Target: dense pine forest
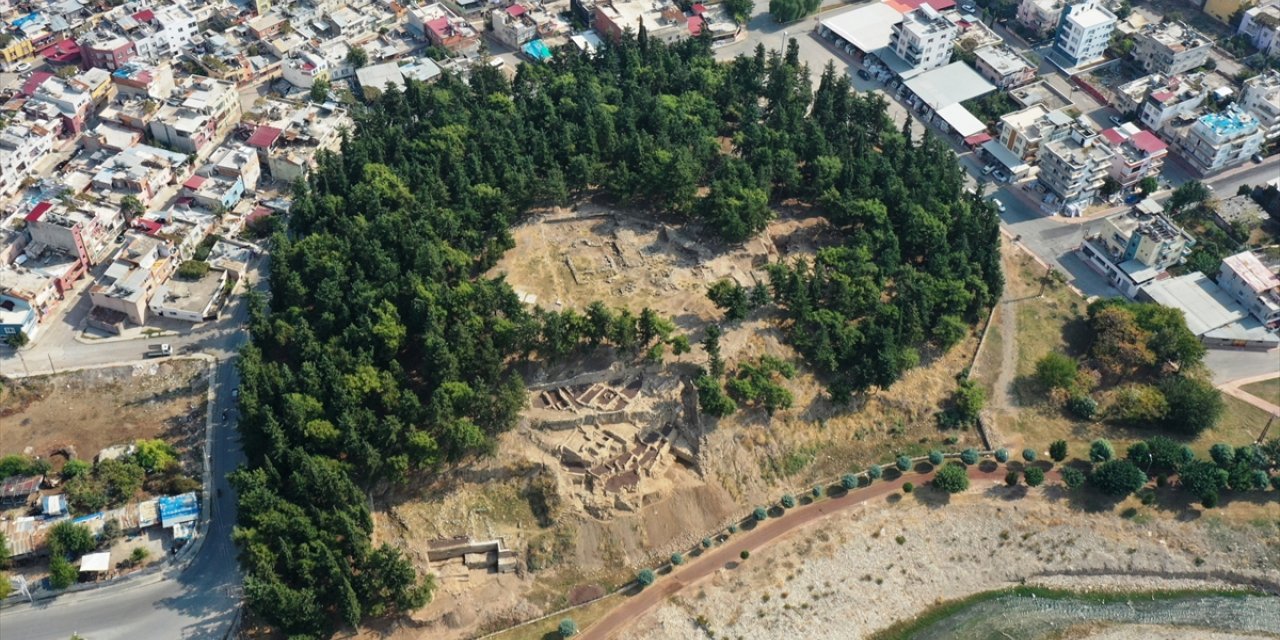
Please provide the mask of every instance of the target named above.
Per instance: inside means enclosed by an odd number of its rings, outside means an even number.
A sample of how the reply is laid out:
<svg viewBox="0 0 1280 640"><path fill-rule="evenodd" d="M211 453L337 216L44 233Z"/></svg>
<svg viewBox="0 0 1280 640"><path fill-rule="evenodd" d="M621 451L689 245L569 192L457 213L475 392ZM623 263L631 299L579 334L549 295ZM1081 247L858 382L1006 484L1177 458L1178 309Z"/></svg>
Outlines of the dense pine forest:
<svg viewBox="0 0 1280 640"><path fill-rule="evenodd" d="M890 121L880 96L854 93L844 73L826 68L815 93L793 41L785 53L764 52L717 64L705 39L664 46L640 34L591 57L567 49L546 65L523 64L512 82L487 65L478 65L468 82L448 74L431 86L411 81L403 91L389 90L360 114L339 155L322 155L307 182L297 185L288 234L275 234L270 276L271 300L253 302L252 343L242 352L241 433L249 465L233 478L240 495L238 534L249 605L256 614L295 638L320 637L361 620L422 606L432 588L394 548L373 546L368 489L493 449L495 435L512 426L525 401L522 381L510 371L513 360L562 358L605 343L632 355L663 341L687 345L667 321L646 310L615 309L611 300L582 311L549 312L525 307L505 282L481 276L513 244L509 230L527 208L592 193L688 226L713 248L743 241L762 230L783 199L807 204L843 232L843 245L825 249L812 261L771 266L772 301L785 310L791 340L837 399L891 383L917 360L921 344L952 345L1001 292L996 216L988 204L963 190L962 173L948 147L930 138L913 141Z"/></svg>

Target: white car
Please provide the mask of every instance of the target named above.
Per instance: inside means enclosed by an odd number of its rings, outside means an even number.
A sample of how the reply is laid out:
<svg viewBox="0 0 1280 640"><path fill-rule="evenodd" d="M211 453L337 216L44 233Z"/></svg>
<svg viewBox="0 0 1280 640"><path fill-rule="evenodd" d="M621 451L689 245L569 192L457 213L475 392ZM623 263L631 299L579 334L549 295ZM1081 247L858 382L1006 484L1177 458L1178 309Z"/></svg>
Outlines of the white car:
<svg viewBox="0 0 1280 640"><path fill-rule="evenodd" d="M997 209L998 211L1002 213L1006 211L1006 206L1002 201L993 198L991 201Z"/></svg>
<svg viewBox="0 0 1280 640"><path fill-rule="evenodd" d="M32 68L30 64L26 62L19 62L13 66L12 70L16 73L23 73L30 70Z"/></svg>

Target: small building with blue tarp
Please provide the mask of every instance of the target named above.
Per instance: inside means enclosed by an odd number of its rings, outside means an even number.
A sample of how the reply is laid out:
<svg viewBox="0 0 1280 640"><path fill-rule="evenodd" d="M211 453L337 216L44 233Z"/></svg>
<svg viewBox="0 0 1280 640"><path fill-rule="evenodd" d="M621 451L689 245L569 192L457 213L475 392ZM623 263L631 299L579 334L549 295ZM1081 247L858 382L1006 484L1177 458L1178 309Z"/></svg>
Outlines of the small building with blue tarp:
<svg viewBox="0 0 1280 640"><path fill-rule="evenodd" d="M175 496L163 496L158 498L157 502L160 516L161 527L168 528L196 521L199 511L199 501L196 493L191 492Z"/></svg>
<svg viewBox="0 0 1280 640"><path fill-rule="evenodd" d="M542 62L548 60L552 57L552 52L541 39L536 39L524 44L521 48L522 52L531 59L538 62Z"/></svg>

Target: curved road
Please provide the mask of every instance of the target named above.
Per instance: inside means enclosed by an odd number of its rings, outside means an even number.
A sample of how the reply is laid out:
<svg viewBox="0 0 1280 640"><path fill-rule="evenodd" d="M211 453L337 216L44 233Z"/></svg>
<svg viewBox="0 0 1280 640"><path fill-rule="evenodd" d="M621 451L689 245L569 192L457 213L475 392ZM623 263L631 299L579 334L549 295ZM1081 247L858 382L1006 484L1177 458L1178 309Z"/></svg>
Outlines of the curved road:
<svg viewBox="0 0 1280 640"><path fill-rule="evenodd" d="M181 570L174 568L130 582L10 607L0 612L0 640L65 640L77 632L87 640L132 640L156 638L225 639L239 611L242 580L231 535L236 511L234 495L225 477L244 460L233 423L220 419L224 410L234 418L236 405L231 392L239 383L234 356L248 336L243 329L248 309L243 297L236 297L231 312L201 330L186 335L163 338L177 350L201 351L217 358L212 408L214 419L211 454L212 483L216 490L211 500L211 520L206 537L197 555ZM65 342L54 347L78 367L91 367L138 359L149 339L98 344ZM48 371L48 366L38 369L40 344L24 355L34 374ZM262 278L250 272L260 291L266 285Z"/></svg>
<svg viewBox="0 0 1280 640"><path fill-rule="evenodd" d="M912 481L921 489L934 476L931 472L906 474L894 480L877 482L869 487L856 490L841 496L789 511L785 517L767 520L750 530L733 535L726 542L691 560L685 565L665 576L661 576L654 585L629 598L596 623L583 630L582 640L604 640L624 637L622 632L646 613L680 591L714 574L721 569L733 569L740 563L739 554L744 549L756 553L785 535L819 520L847 510L873 499L884 497L900 490L905 482ZM969 468L970 481L1003 481L1005 469L1003 464L989 472L982 471L976 466ZM1054 469L1046 473L1046 480L1059 477Z"/></svg>

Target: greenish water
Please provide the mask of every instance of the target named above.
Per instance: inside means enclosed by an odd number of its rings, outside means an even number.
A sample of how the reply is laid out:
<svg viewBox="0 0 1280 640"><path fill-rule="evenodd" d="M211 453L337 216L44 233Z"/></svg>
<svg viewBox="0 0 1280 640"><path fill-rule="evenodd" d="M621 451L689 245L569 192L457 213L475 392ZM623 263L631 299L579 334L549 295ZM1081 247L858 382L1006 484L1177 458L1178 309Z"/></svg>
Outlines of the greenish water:
<svg viewBox="0 0 1280 640"><path fill-rule="evenodd" d="M1065 637L1064 632L1072 626L1088 623L1107 623L1119 626L1138 624L1185 628L1188 632L1197 629L1255 634L1270 634L1280 638L1280 598L1265 596L1196 595L1174 596L1135 596L1131 599L1106 602L1084 596L1055 596L1050 598L1011 594L980 601L955 611L903 636L921 640L1030 640Z"/></svg>

